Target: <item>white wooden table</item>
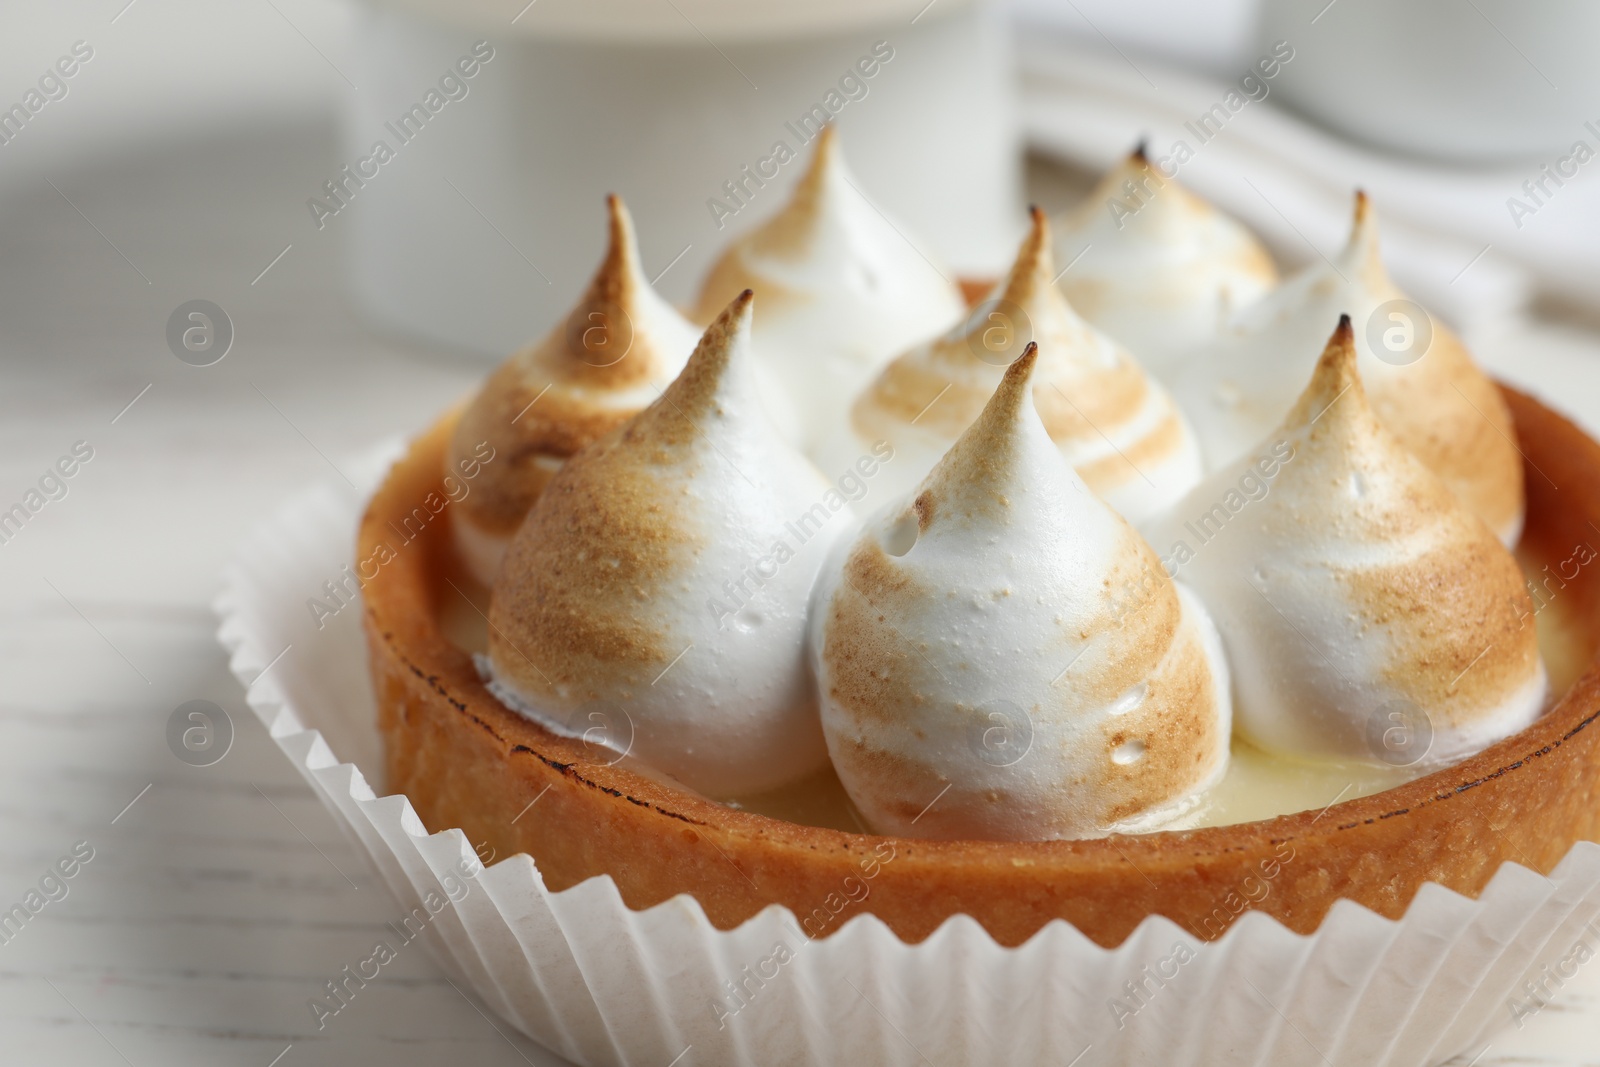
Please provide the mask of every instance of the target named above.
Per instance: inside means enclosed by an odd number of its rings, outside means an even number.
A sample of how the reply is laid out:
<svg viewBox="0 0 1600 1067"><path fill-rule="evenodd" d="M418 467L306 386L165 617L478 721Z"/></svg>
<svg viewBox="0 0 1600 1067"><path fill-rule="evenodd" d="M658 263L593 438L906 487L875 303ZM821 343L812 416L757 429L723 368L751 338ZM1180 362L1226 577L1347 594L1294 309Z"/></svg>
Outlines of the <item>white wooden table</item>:
<svg viewBox="0 0 1600 1067"><path fill-rule="evenodd" d="M285 496L382 436L421 425L470 386L484 368L369 336L341 287L339 231L318 235L302 221L304 191L337 155L332 129L252 126L102 159L43 177L0 175L0 510L14 504L75 441L89 441L95 456L0 552L0 908L19 900L76 841L89 841L96 855L0 953L0 1064L183 1065L547 1064L557 1062L461 997L421 950L406 953L322 1031L306 1000L376 939L380 925L398 912L247 711L215 640L209 605L223 563L244 531ZM1600 426L1600 338L1544 327L1484 345L1487 361ZM1478 1064L1600 1065L1600 963L1591 963L1542 1015L1497 1039ZM176 305L198 296L223 306L237 329L231 353L212 368L185 366L166 349L164 323ZM188 767L169 752L164 729L174 707L196 697L222 704L238 732L231 752L213 767ZM479 254L520 269L498 237L485 229Z"/></svg>

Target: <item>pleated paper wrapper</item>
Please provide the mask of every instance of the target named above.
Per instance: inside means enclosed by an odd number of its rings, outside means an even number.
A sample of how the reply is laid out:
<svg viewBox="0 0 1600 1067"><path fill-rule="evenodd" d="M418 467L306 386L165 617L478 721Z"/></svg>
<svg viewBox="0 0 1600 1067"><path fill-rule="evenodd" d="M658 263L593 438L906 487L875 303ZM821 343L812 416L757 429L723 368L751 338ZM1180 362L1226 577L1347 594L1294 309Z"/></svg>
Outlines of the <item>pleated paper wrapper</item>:
<svg viewBox="0 0 1600 1067"><path fill-rule="evenodd" d="M1600 846L1580 842L1548 878L1508 863L1475 901L1433 884L1425 886L1399 922L1341 901L1311 937L1294 934L1266 915L1249 911L1217 942L1204 942L1165 918L1152 917L1114 951L1101 948L1062 921L1051 923L1020 948L999 947L973 920L956 916L919 945L905 944L872 915L860 915L824 941L807 940L792 913L774 905L730 932L713 929L695 900L683 895L644 911L627 909L609 877L549 893L531 857L519 854L483 868L426 928L438 962L488 1008L560 1056L585 1065L816 1065L1054 1064L1060 1067L1422 1065L1475 1054L1502 1028L1539 1005L1525 982L1572 956L1578 945L1600 951ZM444 888L476 855L460 829L429 834L404 795L381 796L382 762L358 603L343 607L319 629L306 603L350 562L365 497L400 451L396 442L361 463L357 491L344 483L316 485L284 507L240 548L217 600L221 638L254 712L393 894L397 918Z"/></svg>

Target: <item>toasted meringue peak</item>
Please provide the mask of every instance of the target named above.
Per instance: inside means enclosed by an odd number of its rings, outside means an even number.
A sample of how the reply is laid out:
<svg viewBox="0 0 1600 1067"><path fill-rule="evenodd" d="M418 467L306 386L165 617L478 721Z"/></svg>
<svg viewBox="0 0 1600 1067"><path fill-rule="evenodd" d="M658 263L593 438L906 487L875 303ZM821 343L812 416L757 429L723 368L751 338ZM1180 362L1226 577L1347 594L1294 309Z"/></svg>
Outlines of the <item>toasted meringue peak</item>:
<svg viewBox="0 0 1600 1067"><path fill-rule="evenodd" d="M1368 421L1370 406L1359 375L1352 322L1349 314L1341 314L1335 327L1313 369L1311 378L1285 417L1281 428L1286 432L1307 429L1323 415L1329 412L1335 402L1350 392L1355 391L1354 403L1347 409L1344 421Z"/></svg>
<svg viewBox="0 0 1600 1067"><path fill-rule="evenodd" d="M732 796L774 789L817 770L827 759L804 652L808 596L831 541L850 524L849 508L807 460L782 441L761 412L750 345L753 296L746 290L709 327L684 369L655 403L569 460L552 479L513 541L492 590L487 667L497 696L550 729L582 736L598 715L614 748L708 796Z"/></svg>
<svg viewBox="0 0 1600 1067"><path fill-rule="evenodd" d="M1233 314L1258 300L1276 284L1279 275L1269 254L1249 230L1173 180L1147 158L1142 145L1130 157L1107 173L1084 201L1060 221L1056 258L1068 268L1058 284L1081 315L1132 349L1149 370L1165 380L1177 367L1182 354L1215 336Z"/></svg>
<svg viewBox="0 0 1600 1067"><path fill-rule="evenodd" d="M1275 434L1209 477L1157 524L1151 539L1178 577L1195 588L1217 619L1232 663L1238 732L1262 749L1297 758L1371 762L1426 770L1454 762L1524 727L1541 713L1547 685L1524 581L1514 559L1486 526L1386 428L1363 386L1358 334L1344 315L1304 390Z"/></svg>
<svg viewBox="0 0 1600 1067"><path fill-rule="evenodd" d="M1200 479L1200 451L1186 421L1164 389L1151 379L1122 347L1079 318L1055 285L1049 226L1044 213L1034 207L1030 229L1005 280L952 332L911 349L888 365L854 402L846 448L886 439L895 449L895 459L873 490L881 499L913 488L978 415L1002 378L1005 366L1030 341L1040 346L1033 398L1048 434L1089 486L1132 522L1140 523L1165 509ZM820 448L828 470L849 458Z"/></svg>
<svg viewBox="0 0 1600 1067"><path fill-rule="evenodd" d="M706 322L738 291L751 287L763 302L754 340L757 357L771 372L773 385L799 410L799 443L807 447L839 427L841 399L852 396L896 353L947 328L964 313L964 303L948 272L932 263L912 240L868 199L846 169L832 125L818 136L811 163L785 206L758 227L735 240L713 267L703 286L695 314Z"/></svg>
<svg viewBox="0 0 1600 1067"><path fill-rule="evenodd" d="M619 196L608 196L609 236L607 251L588 288L565 319L538 342L511 356L492 374L460 418L446 460L446 474L460 480L468 469L479 470L468 493L452 511L458 549L477 580L490 584L512 533L564 460L646 407L679 372L695 345L697 333L688 321L653 291L641 268L631 217ZM486 451L495 458L480 464Z"/></svg>
<svg viewBox="0 0 1600 1067"><path fill-rule="evenodd" d="M1435 474L1509 546L1520 534L1524 508L1522 462L1513 442L1515 433L1506 403L1455 334L1403 294L1387 276L1380 254L1376 213L1367 196L1357 193L1351 236L1337 257L1310 265L1244 314L1222 336L1187 360L1173 383L1174 392L1193 421L1209 467L1230 463L1271 431L1292 404L1322 345L1328 325L1343 313L1351 316L1360 371L1374 412L1388 430Z"/></svg>
<svg viewBox="0 0 1600 1067"><path fill-rule="evenodd" d="M813 603L811 645L829 751L845 789L875 830L908 837L1011 840L1093 837L1115 830L1152 829L1177 821L1226 768L1230 727L1227 673L1219 641L1199 601L1165 576L1158 558L1127 522L1091 493L1051 441L1030 398L1043 351L1031 344L1006 371L990 402L923 482L915 496L877 512L823 571Z"/></svg>

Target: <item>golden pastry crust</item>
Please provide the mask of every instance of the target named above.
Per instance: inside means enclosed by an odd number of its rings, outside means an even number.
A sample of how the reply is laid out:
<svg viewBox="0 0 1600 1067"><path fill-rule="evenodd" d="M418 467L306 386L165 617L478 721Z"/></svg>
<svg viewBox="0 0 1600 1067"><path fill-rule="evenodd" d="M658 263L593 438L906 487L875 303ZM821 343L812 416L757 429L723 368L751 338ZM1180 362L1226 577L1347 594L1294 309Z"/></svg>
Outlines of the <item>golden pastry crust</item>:
<svg viewBox="0 0 1600 1067"><path fill-rule="evenodd" d="M1116 946L1150 914L1163 914L1200 937L1216 937L1246 909L1263 910L1299 933L1314 931L1337 899L1349 899L1397 918L1426 881L1474 896L1506 860L1548 872L1576 840L1600 837L1600 671L1590 671L1534 726L1457 765L1388 791L1315 811L1233 826L1082 841L1000 843L895 839L802 826L723 806L604 761L604 754L550 733L505 708L483 686L468 655L445 639L439 622L456 564L445 524L435 524L385 566L365 590L367 637L391 792L405 793L430 831L458 827L502 856L528 852L552 891L608 874L629 906L640 909L688 892L719 928L733 927L774 902L791 908L811 936L828 936L859 910L874 913L906 941L922 940L955 914L969 914L1003 945L1020 944L1053 919L1066 920L1102 946ZM1563 559L1600 524L1600 445L1528 395L1502 388L1530 467L1525 551L1539 561ZM363 557L387 534L387 522L439 486L441 459L454 423L447 418L416 442L374 497L359 533ZM1587 567L1566 583L1561 595L1573 638L1590 658L1600 646L1600 570Z"/></svg>

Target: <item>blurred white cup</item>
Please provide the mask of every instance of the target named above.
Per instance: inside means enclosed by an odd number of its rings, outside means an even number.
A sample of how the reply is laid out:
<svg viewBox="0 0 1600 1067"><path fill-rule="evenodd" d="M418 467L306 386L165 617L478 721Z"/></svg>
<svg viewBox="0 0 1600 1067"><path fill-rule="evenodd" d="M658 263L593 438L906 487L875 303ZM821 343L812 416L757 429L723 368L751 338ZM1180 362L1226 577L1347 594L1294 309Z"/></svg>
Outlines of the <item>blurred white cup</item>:
<svg viewBox="0 0 1600 1067"><path fill-rule="evenodd" d="M835 104L845 154L864 191L902 224L907 237L960 270L993 271L1004 263L1019 225L1022 175L1005 24L988 4L946 0L922 11L899 0L826 1L817 7L704 0L642 5L635 0L530 5L512 25L515 8L473 1L369 0L358 21L343 163L360 164L382 139L395 147L389 163L361 165L368 178L323 225L352 227L356 292L381 326L450 346L500 356L547 329L576 298L603 251L605 193L619 192L634 213L645 266L668 298L684 302L727 239L780 206L809 152L799 118ZM780 140L800 155L762 188L731 218L709 206L742 171L770 154ZM402 146L395 123L454 69L464 85ZM466 79L457 65L481 39L493 53ZM876 50L893 54L865 78L860 63Z"/></svg>
<svg viewBox="0 0 1600 1067"><path fill-rule="evenodd" d="M1475 163L1539 157L1565 150L1585 132L1586 108L1600 102L1600 69L1591 56L1600 35L1600 4L1582 0L1264 0L1260 41L1289 40L1297 55L1279 79L1280 100L1343 133L1402 153Z"/></svg>

